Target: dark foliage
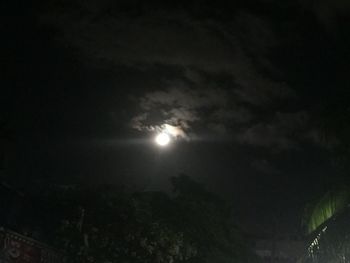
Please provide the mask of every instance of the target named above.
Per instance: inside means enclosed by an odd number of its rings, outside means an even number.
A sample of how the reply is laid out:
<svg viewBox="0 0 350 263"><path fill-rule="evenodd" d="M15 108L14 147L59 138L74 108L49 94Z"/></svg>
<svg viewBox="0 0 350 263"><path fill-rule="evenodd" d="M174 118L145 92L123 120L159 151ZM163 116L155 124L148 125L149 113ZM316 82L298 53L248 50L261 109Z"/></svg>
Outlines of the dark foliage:
<svg viewBox="0 0 350 263"><path fill-rule="evenodd" d="M27 213L36 216L28 217L22 224L27 226L27 229L36 230L35 235L65 252L71 262L212 262L230 262L251 261L253 258L242 234L236 226L231 211L231 207L217 196L205 190L203 186L191 180L188 176L181 175L172 179L174 190L174 196L170 198L167 194L160 192L145 192L129 193L110 187L91 188L59 187L47 188L31 198L35 204Z"/></svg>

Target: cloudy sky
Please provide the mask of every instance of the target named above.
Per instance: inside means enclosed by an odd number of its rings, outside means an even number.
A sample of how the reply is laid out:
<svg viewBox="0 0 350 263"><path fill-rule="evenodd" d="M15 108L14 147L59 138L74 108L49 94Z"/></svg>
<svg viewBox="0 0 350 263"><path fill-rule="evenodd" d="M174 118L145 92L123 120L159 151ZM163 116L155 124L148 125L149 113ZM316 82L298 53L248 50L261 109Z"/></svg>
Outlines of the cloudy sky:
<svg viewBox="0 0 350 263"><path fill-rule="evenodd" d="M2 44L8 51L3 61L7 67L5 85L10 88L3 93L4 119L14 137L14 159L8 165L15 181L29 182L46 181L66 184L77 183L123 183L134 189L169 189L168 178L179 173L186 173L241 206L242 214L262 218L272 215L287 218L299 211L312 194L323 189L337 172L334 168L330 156L332 144L323 142L320 124L321 114L328 100L336 96L348 77L347 22L350 5L347 1L287 1L283 4L273 0L243 1L227 6L211 1L190 1L186 4L136 1L75 1L55 0L41 5L5 6L7 12L2 26L7 36ZM165 125L176 127L177 139L168 149L158 149L153 142L153 136Z"/></svg>

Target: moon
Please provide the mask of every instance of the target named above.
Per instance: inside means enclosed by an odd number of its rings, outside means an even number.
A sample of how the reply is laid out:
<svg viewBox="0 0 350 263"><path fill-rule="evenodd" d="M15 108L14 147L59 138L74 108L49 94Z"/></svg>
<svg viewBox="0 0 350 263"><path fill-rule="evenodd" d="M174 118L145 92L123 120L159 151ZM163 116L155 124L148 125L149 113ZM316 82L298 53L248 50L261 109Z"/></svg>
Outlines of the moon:
<svg viewBox="0 0 350 263"><path fill-rule="evenodd" d="M159 133L155 138L155 142L160 146L165 146L169 144L171 139L170 140L170 136L166 133L162 132L163 133Z"/></svg>

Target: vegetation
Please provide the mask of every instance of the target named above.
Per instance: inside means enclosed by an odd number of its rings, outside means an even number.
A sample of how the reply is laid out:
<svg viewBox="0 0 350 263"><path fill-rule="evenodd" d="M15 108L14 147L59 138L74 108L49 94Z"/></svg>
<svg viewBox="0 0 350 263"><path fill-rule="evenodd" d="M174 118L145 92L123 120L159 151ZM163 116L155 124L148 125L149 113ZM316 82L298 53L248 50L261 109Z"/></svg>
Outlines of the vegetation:
<svg viewBox="0 0 350 263"><path fill-rule="evenodd" d="M34 214L38 216L26 222L33 229L41 229L43 239L66 252L71 262L154 262L158 263L193 262L252 262L253 257L242 235L234 223L231 207L225 202L185 175L172 178L174 193L172 197L160 192L148 192L126 193L111 187L97 189L84 189L70 188L63 190L51 189L45 194L37 195L34 199L37 205Z"/></svg>
<svg viewBox="0 0 350 263"><path fill-rule="evenodd" d="M349 135L350 127L350 113L349 102L350 94L347 89L338 87L337 92L334 92L332 96L327 93L324 104L320 113L319 123L322 137L329 147L333 154L335 166L334 167L338 174L333 176L327 192L316 202L307 207L304 222L307 234L310 239L307 255L303 261L321 263L325 262L329 263L338 262L350 262L350 212L349 208L350 204L350 183L349 179L350 139Z"/></svg>
<svg viewBox="0 0 350 263"><path fill-rule="evenodd" d="M308 234L310 234L317 230L322 226L330 219L336 215L337 215L343 211L349 203L350 199L350 189L346 188L341 188L343 189L339 189L327 192L323 197L314 204L309 206L306 213L305 217L305 226Z"/></svg>
<svg viewBox="0 0 350 263"><path fill-rule="evenodd" d="M350 262L350 227L349 222L350 218L349 201L345 202L344 192L340 191L338 193L328 194L315 206L314 211L309 221L320 225L312 231L310 235L311 239L308 249L308 254L305 259L305 262L328 263L335 263ZM339 199L341 203L336 204ZM327 217L323 216L327 214Z"/></svg>
<svg viewBox="0 0 350 263"><path fill-rule="evenodd" d="M350 238L350 228L348 224L350 217L348 206L350 202L350 192L348 188L343 188L331 191L330 191L323 196L320 200L311 207L309 213L306 218L306 227L311 239L308 249L308 254L306 258L306 262L315 262L319 263L328 262L328 263L335 262L348 262L350 259Z"/></svg>

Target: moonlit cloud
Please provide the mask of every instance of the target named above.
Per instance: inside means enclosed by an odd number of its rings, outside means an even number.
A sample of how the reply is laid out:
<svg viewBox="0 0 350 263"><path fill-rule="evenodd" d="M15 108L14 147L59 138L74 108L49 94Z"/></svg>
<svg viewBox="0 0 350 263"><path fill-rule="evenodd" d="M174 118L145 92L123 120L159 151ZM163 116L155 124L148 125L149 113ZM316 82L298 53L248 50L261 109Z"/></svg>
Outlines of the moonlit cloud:
<svg viewBox="0 0 350 263"><path fill-rule="evenodd" d="M139 99L140 103L140 110L142 113L137 115L132 119L131 124L132 127L139 130L152 131L161 129L165 129L175 137L188 138L187 134L192 128L193 124L205 121L203 114L203 110L206 109L211 112L215 112L227 105L228 101L227 92L222 89L207 88L199 89L201 88L192 89L183 84L177 88L173 87L166 90L151 92ZM153 114L161 115L161 119L160 123L156 123L152 122Z"/></svg>
<svg viewBox="0 0 350 263"><path fill-rule="evenodd" d="M165 124L160 127L166 132L172 136L176 138L178 137L185 138L187 137L184 130L179 126L174 126L167 124Z"/></svg>
<svg viewBox="0 0 350 263"><path fill-rule="evenodd" d="M158 68L166 69L166 76L159 74L154 87L140 88L144 92L138 92L132 101L134 109L131 114L129 123L131 128L144 132L158 132L166 129L173 137L190 139L190 134L210 133L218 136L223 135L238 143L258 147L282 149L296 148L298 143L295 134L301 130L293 127L286 128L279 115L286 119L292 119L296 111L276 113L273 109L274 105L298 100L297 94L283 79L283 75L268 55L280 42L268 20L262 17L247 11L240 11L232 15L232 20L223 22L219 19L209 20L193 16L181 8L174 12L170 9L158 10L146 9L137 16L122 15L109 1L102 1L93 5L88 1L79 2L67 8L63 14L56 8L50 9L41 16L41 20L60 30L59 41L79 50L96 65L106 63L120 67L131 68L147 74ZM263 111L264 118L260 118Z"/></svg>

